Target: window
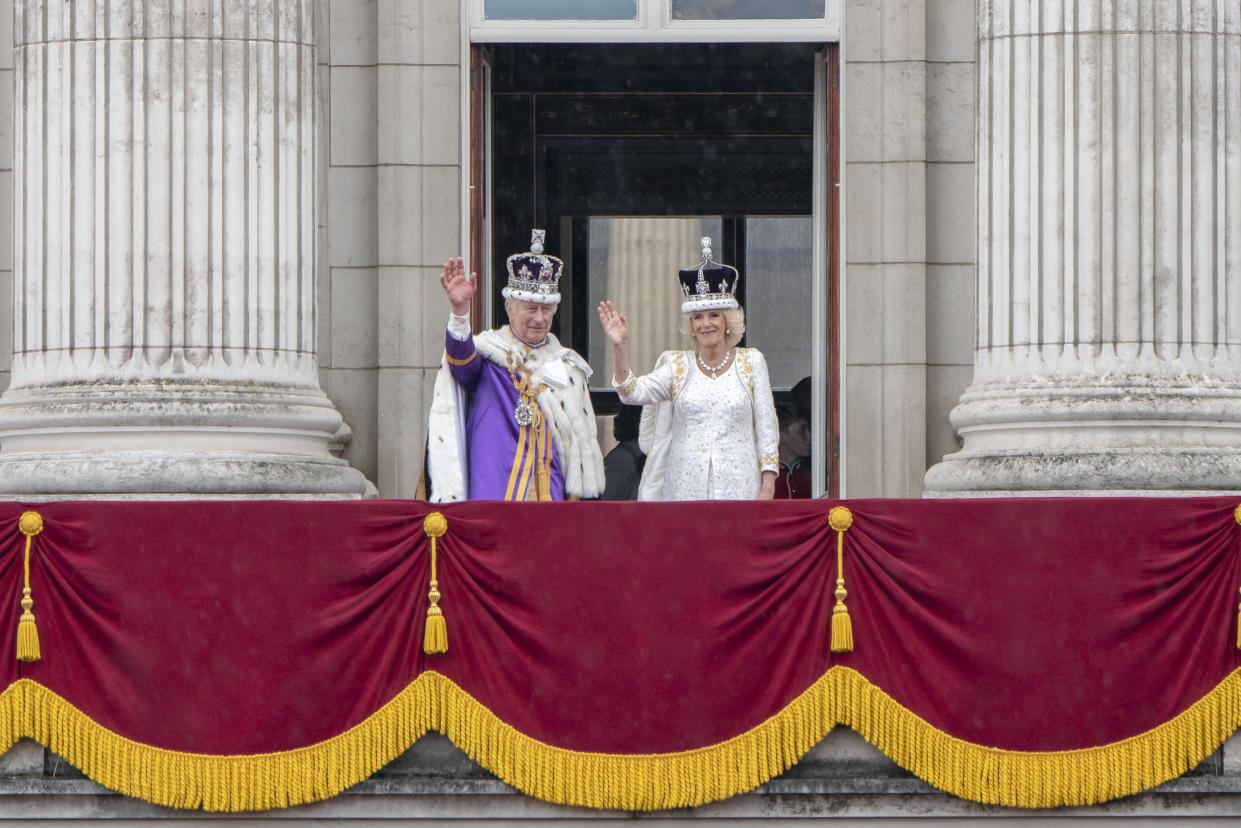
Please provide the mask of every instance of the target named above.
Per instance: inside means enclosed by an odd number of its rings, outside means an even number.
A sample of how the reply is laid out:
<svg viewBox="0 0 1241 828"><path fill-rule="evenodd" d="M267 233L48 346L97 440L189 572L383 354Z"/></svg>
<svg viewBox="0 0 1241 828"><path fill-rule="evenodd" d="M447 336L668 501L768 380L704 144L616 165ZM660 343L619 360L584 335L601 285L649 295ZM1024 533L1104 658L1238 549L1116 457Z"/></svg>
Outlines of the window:
<svg viewBox="0 0 1241 828"><path fill-rule="evenodd" d="M488 20L637 20L637 0L484 0L483 15Z"/></svg>
<svg viewBox="0 0 1241 828"><path fill-rule="evenodd" d="M494 42L730 42L775 41L790 42L826 42L840 39L840 0L470 0L470 40L475 43Z"/></svg>
<svg viewBox="0 0 1241 828"><path fill-rule="evenodd" d="M825 18L826 0L671 0L671 19L676 20L738 20L793 19L809 20Z"/></svg>

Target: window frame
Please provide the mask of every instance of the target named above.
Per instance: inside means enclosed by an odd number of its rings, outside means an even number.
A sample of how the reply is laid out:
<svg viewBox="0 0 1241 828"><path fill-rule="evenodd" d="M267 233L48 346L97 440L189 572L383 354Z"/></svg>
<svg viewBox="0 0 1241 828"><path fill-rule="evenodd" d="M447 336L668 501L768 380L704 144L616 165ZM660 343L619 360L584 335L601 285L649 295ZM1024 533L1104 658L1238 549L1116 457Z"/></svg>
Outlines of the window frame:
<svg viewBox="0 0 1241 828"><path fill-rule="evenodd" d="M846 496L846 457L842 447L848 389L844 381L845 300L841 289L844 269L842 259L846 226L842 208L841 95L841 49L837 38L823 38L821 29L811 29L821 35L804 40L825 40L823 49L816 53L815 99L814 198L812 213L817 224L815 232L813 301L816 309L813 319L812 375L826 379L826 393L815 393L812 405L812 454L826 461L813 464L814 497L840 498ZM472 262L485 263L489 258L491 227L491 159L482 147L490 145L492 119L490 109L490 66L482 55L485 41L469 42L474 33L462 32L470 71L463 72L461 98L464 126L461 135L464 183L468 183L469 197L462 202L461 234L468 242ZM480 330L484 319L490 319L491 266L480 270L480 292L485 300L473 304L471 319L474 330ZM563 42L635 42L604 37L586 38L588 28L574 30ZM508 38L495 38L490 42L558 42L553 39ZM743 42L780 40L751 35L736 39ZM470 0L470 7L462 6L463 17L483 0ZM829 9L839 9L839 0L827 0ZM665 36L667 42L685 39Z"/></svg>
<svg viewBox="0 0 1241 828"><path fill-rule="evenodd" d="M471 43L514 42L558 42L581 43L606 42L734 42L765 41L798 42L838 42L841 34L841 0L825 0L825 15L817 19L672 20L670 0L637 0L637 17L633 20L490 20L484 17L484 0L468 0L469 39Z"/></svg>

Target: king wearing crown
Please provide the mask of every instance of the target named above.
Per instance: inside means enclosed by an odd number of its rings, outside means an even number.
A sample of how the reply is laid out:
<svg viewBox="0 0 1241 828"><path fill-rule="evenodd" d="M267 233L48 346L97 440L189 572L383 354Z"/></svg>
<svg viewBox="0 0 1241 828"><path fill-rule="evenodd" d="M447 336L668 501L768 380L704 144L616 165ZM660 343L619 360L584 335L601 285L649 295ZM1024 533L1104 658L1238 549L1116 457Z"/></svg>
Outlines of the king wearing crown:
<svg viewBox="0 0 1241 828"><path fill-rule="evenodd" d="M543 252L544 230L534 230L530 251L507 258L508 284L502 291L509 325L472 335L468 316L477 285L476 274L467 275L461 257L446 262L440 281L452 308L445 336L445 353L435 385L428 428L428 467L431 479L430 499L437 502L464 500L560 500L568 496L595 497L603 491L604 472L588 385L591 369L578 353L562 346L550 330L561 296L557 288L564 262Z"/></svg>

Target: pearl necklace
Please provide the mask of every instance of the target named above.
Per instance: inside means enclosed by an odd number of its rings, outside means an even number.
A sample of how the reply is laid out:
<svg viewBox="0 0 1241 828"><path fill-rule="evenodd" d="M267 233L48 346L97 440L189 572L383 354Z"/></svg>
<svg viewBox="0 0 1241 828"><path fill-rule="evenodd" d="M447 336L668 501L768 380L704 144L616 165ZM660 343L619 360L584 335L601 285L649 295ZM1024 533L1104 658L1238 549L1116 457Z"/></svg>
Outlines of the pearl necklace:
<svg viewBox="0 0 1241 828"><path fill-rule="evenodd" d="M701 352L697 352L697 360L700 366L705 373L709 374L712 379L716 378L717 376L728 363L731 357L731 348L726 349L725 357L717 364L713 366L707 365L703 359Z"/></svg>

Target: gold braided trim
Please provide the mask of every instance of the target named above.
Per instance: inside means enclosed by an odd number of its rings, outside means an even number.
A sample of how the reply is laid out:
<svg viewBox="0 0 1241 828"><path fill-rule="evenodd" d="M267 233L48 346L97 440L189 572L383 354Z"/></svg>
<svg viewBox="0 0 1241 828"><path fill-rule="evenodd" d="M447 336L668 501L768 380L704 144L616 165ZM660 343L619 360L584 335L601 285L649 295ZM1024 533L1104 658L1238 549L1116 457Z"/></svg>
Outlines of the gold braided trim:
<svg viewBox="0 0 1241 828"><path fill-rule="evenodd" d="M1186 772L1217 747L1241 724L1241 668L1183 713L1143 734L1105 746L1057 752L1006 751L969 743L943 733L901 706L851 668L834 667L778 713L746 733L714 745L678 753L621 755L580 752L553 747L517 732L445 676L428 670L362 723L335 737L303 748L266 754L221 756L175 752L131 741L97 724L60 696L28 679L20 679L0 694L0 750L24 736L38 740L109 789L165 806L221 811L259 810L296 805L333 796L376 772L429 730L439 730L488 770L526 793L550 802L596 808L643 810L693 806L747 792L790 767L838 723L852 727L891 758L932 785L969 800L1031 808L1089 804L1139 792Z"/></svg>
<svg viewBox="0 0 1241 828"><path fill-rule="evenodd" d="M477 357L477 350L473 350L468 358L460 359L450 356L446 351L444 354L444 358L449 364L459 366L467 365Z"/></svg>

